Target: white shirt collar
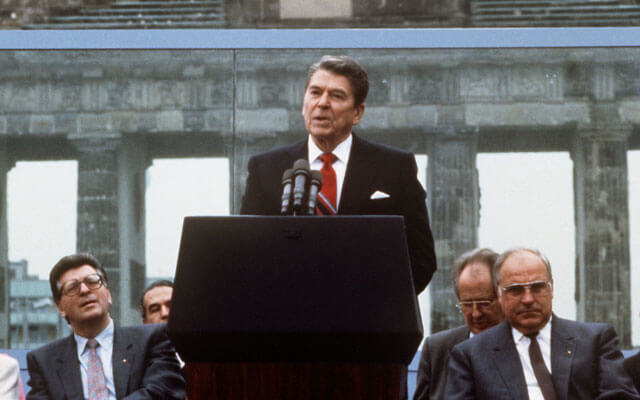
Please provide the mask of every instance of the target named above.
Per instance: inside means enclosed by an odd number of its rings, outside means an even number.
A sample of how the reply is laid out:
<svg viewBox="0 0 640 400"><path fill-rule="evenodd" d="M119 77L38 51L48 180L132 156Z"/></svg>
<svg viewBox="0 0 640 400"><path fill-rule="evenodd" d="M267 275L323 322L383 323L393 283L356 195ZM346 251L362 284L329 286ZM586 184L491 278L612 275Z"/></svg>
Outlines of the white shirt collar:
<svg viewBox="0 0 640 400"><path fill-rule="evenodd" d="M353 135L350 133L348 137L337 146L332 152L337 158L337 161L341 161L346 164L348 161L353 139ZM310 164L321 156L325 151L320 150L312 139L312 135L308 135L308 160Z"/></svg>
<svg viewBox="0 0 640 400"><path fill-rule="evenodd" d="M537 338L538 342L542 341L546 343L550 344L551 340L551 326L552 316L549 320L545 325L539 332ZM517 343L523 340L526 336L515 328L512 327L512 331L514 342ZM530 340L527 337L526 340Z"/></svg>
<svg viewBox="0 0 640 400"><path fill-rule="evenodd" d="M113 342L114 326L113 320L109 317L109 323L105 329L98 334L94 339L99 343L101 347L108 349L112 347ZM77 348L77 353L79 356L83 354L85 350L89 338L85 338L74 333L74 337L76 342Z"/></svg>

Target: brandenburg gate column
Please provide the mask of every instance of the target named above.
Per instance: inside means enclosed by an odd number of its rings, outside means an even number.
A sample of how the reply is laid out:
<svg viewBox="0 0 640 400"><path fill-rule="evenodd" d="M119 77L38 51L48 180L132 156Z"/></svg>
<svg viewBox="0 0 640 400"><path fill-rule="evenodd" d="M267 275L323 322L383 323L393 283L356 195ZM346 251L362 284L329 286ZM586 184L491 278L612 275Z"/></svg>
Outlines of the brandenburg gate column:
<svg viewBox="0 0 640 400"><path fill-rule="evenodd" d="M248 174L248 162L251 156L277 147L294 143L306 137L306 131L300 113L305 84L305 69L287 69L287 77L284 81L274 80L272 74L261 69L269 52L258 50L243 54L238 64L241 67L237 75L233 134L232 149L231 173L232 191L232 213L239 214Z"/></svg>
<svg viewBox="0 0 640 400"><path fill-rule="evenodd" d="M10 285L9 276L8 245L7 201L7 175L9 171L13 166L13 161L9 156L7 146L4 140L0 140L0 145L0 348L9 348L10 318L10 304L9 289Z"/></svg>
<svg viewBox="0 0 640 400"><path fill-rule="evenodd" d="M452 288L451 275L451 265L458 255L477 246L477 231L479 219L479 199L478 176L476 165L477 141L477 130L465 127L465 111L459 95L459 70L453 69L446 72L441 91L442 104L438 108L438 135L434 138L428 160L428 199L430 206L430 221L434 237L438 268L430 284L431 304L431 331L436 332L462 324L462 317L456 310L455 305L458 301Z"/></svg>
<svg viewBox="0 0 640 400"><path fill-rule="evenodd" d="M576 240L576 286L577 318L582 321L610 323L618 333L623 348L631 347L630 276L630 247L627 163L628 137L632 128L620 120L618 103L614 100L613 66L604 65L594 67L593 82L594 102L592 106L590 123L579 127L574 139L572 154L574 165Z"/></svg>
<svg viewBox="0 0 640 400"><path fill-rule="evenodd" d="M92 133L73 134L69 138L77 150L78 176L77 252L90 252L99 259L108 274L109 286L113 300L110 314L119 325L140 324L139 298L144 288L146 275L145 258L145 171L149 164L143 141L139 139L132 139L113 132L90 132Z"/></svg>

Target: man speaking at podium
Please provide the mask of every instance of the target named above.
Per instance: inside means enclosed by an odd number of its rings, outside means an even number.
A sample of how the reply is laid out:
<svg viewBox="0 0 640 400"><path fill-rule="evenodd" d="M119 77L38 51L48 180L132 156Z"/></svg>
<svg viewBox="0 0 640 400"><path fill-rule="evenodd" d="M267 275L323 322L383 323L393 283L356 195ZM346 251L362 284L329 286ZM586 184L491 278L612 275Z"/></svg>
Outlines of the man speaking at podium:
<svg viewBox="0 0 640 400"><path fill-rule="evenodd" d="M304 93L302 114L308 137L298 143L254 156L249 161L246 189L241 208L241 214L266 215L280 215L283 173L299 159L308 160L310 170L319 170L322 174L322 188L318 195L317 214L364 215L400 215L404 217L415 290L417 294L424 290L436 269L436 261L433 239L429 224L425 201L426 193L417 179L417 168L413 154L366 141L352 132L352 127L358 124L363 117L369 85L366 71L354 60L346 56L324 56L310 67Z"/></svg>

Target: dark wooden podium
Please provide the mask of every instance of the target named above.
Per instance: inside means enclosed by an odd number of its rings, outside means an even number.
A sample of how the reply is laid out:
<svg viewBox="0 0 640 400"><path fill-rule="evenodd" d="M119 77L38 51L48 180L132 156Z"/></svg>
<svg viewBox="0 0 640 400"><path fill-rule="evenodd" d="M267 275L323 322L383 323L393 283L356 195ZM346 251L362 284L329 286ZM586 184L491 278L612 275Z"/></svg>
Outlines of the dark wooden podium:
<svg viewBox="0 0 640 400"><path fill-rule="evenodd" d="M397 399L405 382L406 367L413 357L422 337L422 327L413 286L402 217L387 216L288 217L233 216L229 217L187 217L184 222L168 331L180 355L187 363L185 371L189 399L293 399Z"/></svg>

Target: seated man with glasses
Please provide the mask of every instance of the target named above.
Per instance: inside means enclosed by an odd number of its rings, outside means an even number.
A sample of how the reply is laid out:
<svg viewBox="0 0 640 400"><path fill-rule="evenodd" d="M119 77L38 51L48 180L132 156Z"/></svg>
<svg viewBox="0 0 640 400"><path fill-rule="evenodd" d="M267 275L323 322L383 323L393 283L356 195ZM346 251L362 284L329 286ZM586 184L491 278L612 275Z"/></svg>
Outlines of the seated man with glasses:
<svg viewBox="0 0 640 400"><path fill-rule="evenodd" d="M477 399L481 400L508 399L640 399L630 379L623 370L621 352L617 349L618 340L614 330L609 324L576 322L560 318L552 313L553 283L550 264L546 257L536 250L525 248L515 248L506 251L498 257L494 266L498 298L506 318L504 322L454 347L450 355L448 378L446 386L446 399Z"/></svg>
<svg viewBox="0 0 640 400"><path fill-rule="evenodd" d="M420 363L418 369L417 385L413 400L440 399L445 399L444 395L449 355L453 346L501 322L504 318L503 312L497 300L497 295L492 274L492 267L499 254L489 249L483 248L469 251L464 253L455 260L452 267L452 279L453 287L459 302L456 306L464 317L465 325L436 333L426 338L422 350Z"/></svg>
<svg viewBox="0 0 640 400"><path fill-rule="evenodd" d="M75 254L61 258L50 273L50 283L54 300L61 314L71 326L73 332L71 336L57 340L27 354L31 390L28 394L27 399L101 399L108 400L125 398L146 399L185 399L185 384L174 349L166 333L166 325L150 325L131 327L115 326L109 312L111 296L105 271L96 258L88 254Z"/></svg>

